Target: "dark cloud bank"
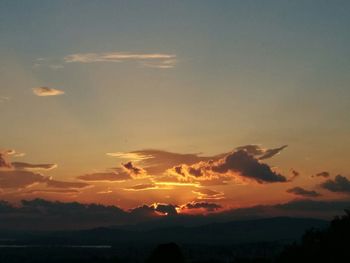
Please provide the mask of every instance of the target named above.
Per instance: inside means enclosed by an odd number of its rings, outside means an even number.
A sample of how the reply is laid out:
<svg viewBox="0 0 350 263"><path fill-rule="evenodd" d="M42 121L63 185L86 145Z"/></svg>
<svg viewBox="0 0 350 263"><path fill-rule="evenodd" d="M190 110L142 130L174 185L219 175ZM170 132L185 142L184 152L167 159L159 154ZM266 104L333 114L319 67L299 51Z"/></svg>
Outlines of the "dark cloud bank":
<svg viewBox="0 0 350 263"><path fill-rule="evenodd" d="M341 175L337 175L334 180L330 179L321 184L322 187L332 192L337 192L350 194L350 181L345 177Z"/></svg>
<svg viewBox="0 0 350 263"><path fill-rule="evenodd" d="M0 229L31 230L85 229L106 226L122 226L133 224L146 223L155 226L165 226L182 224L183 225L195 225L213 222L224 222L234 220L274 217L278 216L307 217L313 217L331 219L334 215L341 214L345 208L350 208L350 201L323 201L301 200L275 205L262 205L244 208L235 209L203 215L192 215L178 214L179 205L165 204L145 205L126 211L118 207L95 204L83 204L75 202L66 203L57 201L49 201L41 199L35 199L33 200L23 200L19 206L13 205L5 201L0 201ZM193 202L185 205L186 209L207 209L207 211L212 211L220 208L219 204L202 202L198 203Z"/></svg>
<svg viewBox="0 0 350 263"><path fill-rule="evenodd" d="M301 187L295 187L288 189L287 192L290 193L301 196L310 197L317 197L321 195L317 192L313 190L307 190Z"/></svg>

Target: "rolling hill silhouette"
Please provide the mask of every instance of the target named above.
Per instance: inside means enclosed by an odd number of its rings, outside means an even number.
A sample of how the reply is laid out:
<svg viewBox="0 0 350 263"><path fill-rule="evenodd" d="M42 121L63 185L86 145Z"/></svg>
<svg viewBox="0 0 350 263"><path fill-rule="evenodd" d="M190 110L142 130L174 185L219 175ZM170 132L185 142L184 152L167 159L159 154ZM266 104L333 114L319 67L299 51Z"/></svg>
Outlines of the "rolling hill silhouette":
<svg viewBox="0 0 350 263"><path fill-rule="evenodd" d="M306 230L312 228L325 228L329 223L323 220L308 218L275 217L271 218L240 221L235 221L223 223L213 223L200 226L190 227L176 226L156 228L149 230L134 230L111 227L96 228L88 230L70 231L42 232L22 232L14 233L12 237L19 242L29 244L33 243L38 244L81 244L100 245L124 243L151 243L156 244L173 242L191 244L232 244L256 242L285 241L291 241L299 239ZM7 233L7 238L11 238L11 233Z"/></svg>

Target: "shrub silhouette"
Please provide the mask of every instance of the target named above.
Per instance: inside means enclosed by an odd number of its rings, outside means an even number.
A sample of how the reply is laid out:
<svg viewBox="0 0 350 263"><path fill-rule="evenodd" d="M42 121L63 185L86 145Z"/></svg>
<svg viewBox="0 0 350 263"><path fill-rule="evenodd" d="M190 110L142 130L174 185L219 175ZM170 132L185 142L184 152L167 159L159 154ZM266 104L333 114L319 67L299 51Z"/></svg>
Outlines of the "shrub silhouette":
<svg viewBox="0 0 350 263"><path fill-rule="evenodd" d="M158 245L147 260L146 262L149 263L185 263L185 259L178 245L174 243L165 243L167 244L162 244Z"/></svg>

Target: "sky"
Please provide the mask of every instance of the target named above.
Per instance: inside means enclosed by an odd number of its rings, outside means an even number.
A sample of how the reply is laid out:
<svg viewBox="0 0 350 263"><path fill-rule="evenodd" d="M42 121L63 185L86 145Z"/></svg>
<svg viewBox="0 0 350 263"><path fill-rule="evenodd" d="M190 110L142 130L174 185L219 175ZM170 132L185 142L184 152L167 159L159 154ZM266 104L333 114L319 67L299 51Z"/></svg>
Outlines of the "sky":
<svg viewBox="0 0 350 263"><path fill-rule="evenodd" d="M21 199L31 200L36 198L64 202L96 203L116 206L126 210L146 205L165 215L160 205L173 205L178 213L212 213L260 205L272 205L306 199L327 202L350 200L349 148L350 144L350 73L350 32L350 1L285 1L194 1L33 1L1 0L0 5L0 121L1 125L0 148L0 199L18 205Z"/></svg>

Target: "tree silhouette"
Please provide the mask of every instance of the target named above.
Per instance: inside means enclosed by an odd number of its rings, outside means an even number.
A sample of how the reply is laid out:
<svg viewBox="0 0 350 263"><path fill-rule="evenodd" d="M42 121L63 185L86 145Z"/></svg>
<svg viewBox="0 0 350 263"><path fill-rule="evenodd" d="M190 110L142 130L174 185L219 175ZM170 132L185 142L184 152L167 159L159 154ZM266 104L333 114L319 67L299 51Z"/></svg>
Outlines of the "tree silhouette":
<svg viewBox="0 0 350 263"><path fill-rule="evenodd" d="M317 230L313 229L308 231L304 234L300 245L294 243L285 249L277 261L282 263L297 262L299 261L304 262L331 263L336 262L350 262L350 256L349 252L350 244L350 210L345 210L345 215L335 217L335 219L331 221L330 226L324 230Z"/></svg>

